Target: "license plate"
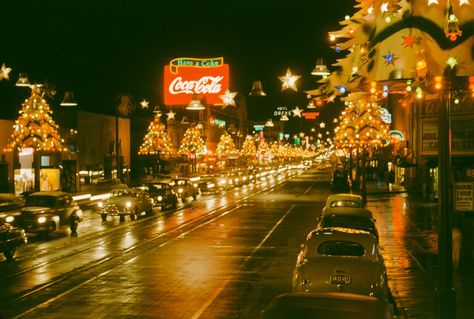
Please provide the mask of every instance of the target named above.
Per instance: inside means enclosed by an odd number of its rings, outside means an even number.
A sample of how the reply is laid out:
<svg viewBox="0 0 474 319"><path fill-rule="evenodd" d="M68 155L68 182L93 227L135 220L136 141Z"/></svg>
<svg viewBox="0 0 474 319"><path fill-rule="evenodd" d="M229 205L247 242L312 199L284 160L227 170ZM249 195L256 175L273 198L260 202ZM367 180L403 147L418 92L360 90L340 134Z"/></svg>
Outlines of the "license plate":
<svg viewBox="0 0 474 319"><path fill-rule="evenodd" d="M351 277L346 275L334 275L330 276L330 283L333 284L350 284L351 280Z"/></svg>

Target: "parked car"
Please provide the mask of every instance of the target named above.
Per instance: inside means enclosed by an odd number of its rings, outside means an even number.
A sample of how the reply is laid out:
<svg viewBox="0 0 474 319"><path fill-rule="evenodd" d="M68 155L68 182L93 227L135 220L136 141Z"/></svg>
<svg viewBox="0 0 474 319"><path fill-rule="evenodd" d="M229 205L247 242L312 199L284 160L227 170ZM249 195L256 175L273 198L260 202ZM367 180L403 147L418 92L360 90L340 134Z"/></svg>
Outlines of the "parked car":
<svg viewBox="0 0 474 319"><path fill-rule="evenodd" d="M5 258L8 260L12 260L14 256L17 247L23 244L27 243L27 238L24 230L20 228L15 227L1 220L0 221L0 252L4 254Z"/></svg>
<svg viewBox="0 0 474 319"><path fill-rule="evenodd" d="M393 307L389 302L370 296L359 295L359 294L331 292L332 293L284 293L274 298L262 312L262 319L290 319L294 318L303 319L325 318L338 319L394 319L394 311Z"/></svg>
<svg viewBox="0 0 474 319"><path fill-rule="evenodd" d="M361 208L365 206L364 203L362 196L357 194L347 193L338 193L336 194L331 194L327 197L325 205L325 208L340 207L344 207Z"/></svg>
<svg viewBox="0 0 474 319"><path fill-rule="evenodd" d="M31 194L26 197L25 204L19 212L9 214L5 219L11 222L14 226L22 228L28 233L34 233L42 235L47 235L61 228L69 228L71 233L75 233L82 218L82 211L72 198L71 194L58 191L51 191L47 192L36 192Z"/></svg>
<svg viewBox="0 0 474 319"><path fill-rule="evenodd" d="M19 210L24 204L24 198L14 195L16 194L10 193L0 193L0 218L7 213L11 211Z"/></svg>
<svg viewBox="0 0 474 319"><path fill-rule="evenodd" d="M176 209L178 200L178 198L176 194L173 190L171 186L168 182L160 181L149 181L144 183L141 188L145 190L148 194L152 201L153 206L157 206L161 207L161 210L165 210L167 208Z"/></svg>
<svg viewBox="0 0 474 319"><path fill-rule="evenodd" d="M293 292L345 292L377 297L383 300L389 300L391 296L388 285L385 265L375 236L368 232L359 230L340 228L318 229L309 233L305 244L298 256L296 265L293 274Z"/></svg>
<svg viewBox="0 0 474 319"><path fill-rule="evenodd" d="M139 189L129 188L117 188L110 191L110 196L107 200L98 202L99 214L101 215L102 221L106 221L108 216L119 216L120 221L125 221L125 216L129 216L132 221L137 219L141 215L153 213L153 207L152 200L145 191Z"/></svg>
<svg viewBox="0 0 474 319"><path fill-rule="evenodd" d="M182 201L183 202L185 202L186 198L191 197L195 200L196 200L198 195L199 195L199 191L198 187L196 187L190 179L186 178L173 178L170 183L174 191Z"/></svg>
<svg viewBox="0 0 474 319"><path fill-rule="evenodd" d="M365 208L361 208L341 207L337 206L328 208L323 211L322 216L318 218L319 222L316 228L349 228L367 231L374 235L378 241L379 237L377 228L371 211Z"/></svg>

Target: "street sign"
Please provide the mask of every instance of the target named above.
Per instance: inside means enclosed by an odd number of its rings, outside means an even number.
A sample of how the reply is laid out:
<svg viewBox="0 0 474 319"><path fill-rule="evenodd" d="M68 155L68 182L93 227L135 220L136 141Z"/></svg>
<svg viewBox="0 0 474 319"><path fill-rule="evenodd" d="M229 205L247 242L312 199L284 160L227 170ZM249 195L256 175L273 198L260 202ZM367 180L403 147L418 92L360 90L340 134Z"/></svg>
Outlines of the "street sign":
<svg viewBox="0 0 474 319"><path fill-rule="evenodd" d="M455 211L474 211L474 183L464 182L454 183L454 203Z"/></svg>

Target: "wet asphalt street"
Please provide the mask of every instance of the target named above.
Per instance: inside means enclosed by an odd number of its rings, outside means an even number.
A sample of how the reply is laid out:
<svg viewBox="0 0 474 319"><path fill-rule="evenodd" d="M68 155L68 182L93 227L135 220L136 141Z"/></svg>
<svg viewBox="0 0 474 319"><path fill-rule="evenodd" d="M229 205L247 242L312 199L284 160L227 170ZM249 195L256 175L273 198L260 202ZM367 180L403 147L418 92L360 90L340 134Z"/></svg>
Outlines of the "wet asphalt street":
<svg viewBox="0 0 474 319"><path fill-rule="evenodd" d="M292 178L284 184L281 178L267 179L254 186L246 186L220 194L203 196L196 201L191 200L174 212L158 212L153 216L121 223L117 220L102 222L94 210L87 211L76 238L62 232L47 240L34 239L19 249L15 262L0 261L0 314L5 318L258 318L260 312L274 296L291 290L291 275L300 246L309 231L313 229L329 190L329 175L312 170ZM384 193L378 186L369 185L368 208L372 210L376 218L391 288L403 318L433 318L433 292L436 275L436 205L411 198L407 193ZM473 275L471 271L457 271L455 275L455 287L458 292L458 318L474 318L474 313L468 302L474 298Z"/></svg>

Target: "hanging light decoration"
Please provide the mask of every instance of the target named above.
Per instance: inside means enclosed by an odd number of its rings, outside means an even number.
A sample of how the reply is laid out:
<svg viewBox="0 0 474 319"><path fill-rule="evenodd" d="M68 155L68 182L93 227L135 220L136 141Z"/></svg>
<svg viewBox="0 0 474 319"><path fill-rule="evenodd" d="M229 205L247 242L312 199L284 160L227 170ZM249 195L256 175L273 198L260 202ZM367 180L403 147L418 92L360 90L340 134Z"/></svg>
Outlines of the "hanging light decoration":
<svg viewBox="0 0 474 319"><path fill-rule="evenodd" d="M254 81L253 81L251 93L250 91L249 96L266 96L266 94L263 90L262 86L262 82L258 80Z"/></svg>
<svg viewBox="0 0 474 319"><path fill-rule="evenodd" d="M186 108L188 110L204 110L205 108L203 104L201 103L200 99L199 99L197 94L193 94L192 97L192 99Z"/></svg>

